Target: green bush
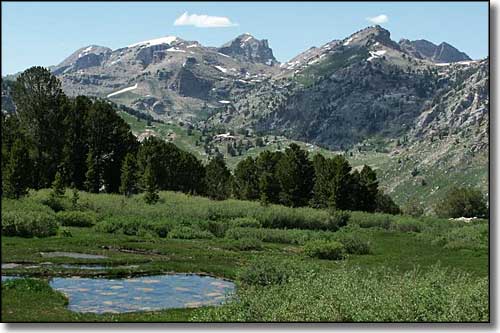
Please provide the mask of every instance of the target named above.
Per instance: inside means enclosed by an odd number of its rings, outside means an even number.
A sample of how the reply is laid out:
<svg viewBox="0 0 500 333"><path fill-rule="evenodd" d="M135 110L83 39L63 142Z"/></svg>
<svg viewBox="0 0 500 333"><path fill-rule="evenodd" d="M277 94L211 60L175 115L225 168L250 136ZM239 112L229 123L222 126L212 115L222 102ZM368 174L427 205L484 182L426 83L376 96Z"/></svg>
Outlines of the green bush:
<svg viewBox="0 0 500 333"><path fill-rule="evenodd" d="M209 221L207 224L207 229L209 232L217 237L224 237L226 232L229 228L229 223L222 221L216 222L218 221Z"/></svg>
<svg viewBox="0 0 500 333"><path fill-rule="evenodd" d="M350 218L350 216L349 212L337 210L333 210L327 220L327 229L331 231L336 231L342 227L346 226L347 225Z"/></svg>
<svg viewBox="0 0 500 333"><path fill-rule="evenodd" d="M256 285L265 286L285 283L294 273L291 263L287 261L278 260L273 258L259 258L252 261L238 272L238 280L245 285Z"/></svg>
<svg viewBox="0 0 500 333"><path fill-rule="evenodd" d="M261 207L249 213L249 215L253 216L261 223L262 227L268 228L293 229L329 230L328 229L327 221L328 215L327 211L310 208L292 208L275 205L271 205L267 207Z"/></svg>
<svg viewBox="0 0 500 333"><path fill-rule="evenodd" d="M470 225L454 228L441 235L436 236L432 243L438 245L451 249L466 249L475 250L477 249L488 250L488 224L476 224L474 225Z"/></svg>
<svg viewBox="0 0 500 333"><path fill-rule="evenodd" d="M336 260L340 260L344 258L344 247L342 243L335 241L315 240L306 243L304 247L304 253L308 256L317 258L322 259Z"/></svg>
<svg viewBox="0 0 500 333"><path fill-rule="evenodd" d="M32 237L46 237L56 235L59 227L55 215L42 212L32 211L9 211L7 212L2 212L2 235L7 236L15 236L31 238Z"/></svg>
<svg viewBox="0 0 500 333"><path fill-rule="evenodd" d="M435 205L434 210L439 217L447 217L451 218L464 217L486 217L488 214L488 210L486 200L480 191L468 187L461 188L455 187L450 190L443 199Z"/></svg>
<svg viewBox="0 0 500 333"><path fill-rule="evenodd" d="M362 228L375 228L390 229L391 223L396 217L388 214L377 213L355 212L351 212L350 219L350 224L357 225Z"/></svg>
<svg viewBox="0 0 500 333"><path fill-rule="evenodd" d="M50 195L50 196L42 201L42 205L43 204L51 208L54 212L58 212L63 211L65 210L65 206L63 202L63 198L55 197L57 196Z"/></svg>
<svg viewBox="0 0 500 333"><path fill-rule="evenodd" d="M209 239L214 238L214 235L208 231L200 230L198 230L194 228L186 226L181 226L177 227L174 227L170 232L168 235L169 238L180 239Z"/></svg>
<svg viewBox="0 0 500 333"><path fill-rule="evenodd" d="M346 253L350 254L363 255L371 253L370 242L358 235L349 233L343 233L335 239L342 244Z"/></svg>
<svg viewBox="0 0 500 333"><path fill-rule="evenodd" d="M241 217L233 219L229 222L233 225L239 227L247 227L258 228L262 227L262 225L256 218L250 217Z"/></svg>
<svg viewBox="0 0 500 333"><path fill-rule="evenodd" d="M255 250L259 251L263 249L263 246L262 241L254 237L249 236L251 237L246 236L248 237L244 237L237 240L232 240L225 243L223 247L227 249L233 250L246 251L250 251Z"/></svg>
<svg viewBox="0 0 500 333"><path fill-rule="evenodd" d="M62 226L86 227L92 227L96 222L96 214L92 212L70 211L61 211L56 214L58 220Z"/></svg>
<svg viewBox="0 0 500 333"><path fill-rule="evenodd" d="M121 233L127 235L132 235L139 236L149 234L157 236L162 238L167 237L168 234L173 227L173 223L171 221L162 219L156 219L145 220L140 217L109 216L104 218L94 226L95 231L107 233Z"/></svg>

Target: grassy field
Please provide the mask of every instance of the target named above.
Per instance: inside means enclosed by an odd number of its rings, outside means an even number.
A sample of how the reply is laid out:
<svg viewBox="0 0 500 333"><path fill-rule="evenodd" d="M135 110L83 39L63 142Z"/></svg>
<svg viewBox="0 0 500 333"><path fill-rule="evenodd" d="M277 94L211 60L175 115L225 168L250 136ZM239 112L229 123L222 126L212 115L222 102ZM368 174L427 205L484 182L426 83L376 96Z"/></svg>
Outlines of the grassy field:
<svg viewBox="0 0 500 333"><path fill-rule="evenodd" d="M141 195L125 198L119 195L79 193L78 203L71 202L68 190L60 208L73 214L56 213L46 205L49 191L43 189L20 200L2 199L2 221L19 221L11 218L32 212L64 223L52 237L29 238L5 235L17 232L2 223L2 263L28 263L39 267L29 268L21 266L7 271L9 275L23 275L36 280L16 280L2 283L2 321L9 321L255 321L311 320L352 321L488 321L488 221L480 220L469 223L439 219L350 212L345 226L328 211L308 208L290 208L272 205L265 207L255 202L229 200L217 202L204 198L169 192L160 192L160 202L152 206L145 204ZM48 286L47 279L54 276L101 276L114 277L168 273L173 272L202 273L234 280L237 284L238 299L218 308L181 309L125 314L79 314L65 309L68 300ZM318 241L327 249L333 243L342 245L342 260L319 259L303 249ZM105 259L45 258L40 252L62 251L104 255ZM104 272L73 268L61 268L60 264L96 264L112 267ZM83 217L89 218L93 226L76 227ZM29 229L29 224L14 230Z"/></svg>

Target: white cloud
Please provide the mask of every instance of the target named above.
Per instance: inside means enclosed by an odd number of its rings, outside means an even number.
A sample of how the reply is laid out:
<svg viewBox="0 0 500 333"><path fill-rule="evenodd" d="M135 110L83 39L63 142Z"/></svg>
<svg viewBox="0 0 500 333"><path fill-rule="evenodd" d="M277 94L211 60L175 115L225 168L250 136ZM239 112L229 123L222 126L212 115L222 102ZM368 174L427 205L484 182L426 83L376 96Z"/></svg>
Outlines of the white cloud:
<svg viewBox="0 0 500 333"><path fill-rule="evenodd" d="M237 26L237 24L232 22L228 17L212 16L206 15L188 14L188 12L185 12L174 21L174 26L192 26L200 28L230 27Z"/></svg>
<svg viewBox="0 0 500 333"><path fill-rule="evenodd" d="M389 17L387 15L383 14L373 17L368 17L367 20L375 24L380 24L385 23L389 21Z"/></svg>

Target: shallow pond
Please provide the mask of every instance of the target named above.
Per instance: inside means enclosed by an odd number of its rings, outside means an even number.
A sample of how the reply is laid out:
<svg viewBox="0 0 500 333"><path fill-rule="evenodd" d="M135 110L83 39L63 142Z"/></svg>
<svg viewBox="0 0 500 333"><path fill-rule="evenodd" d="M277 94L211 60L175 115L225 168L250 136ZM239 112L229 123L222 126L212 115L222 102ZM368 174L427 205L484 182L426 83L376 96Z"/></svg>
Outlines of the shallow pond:
<svg viewBox="0 0 500 333"><path fill-rule="evenodd" d="M50 284L53 288L66 294L69 299L68 308L73 311L99 313L118 313L140 311L152 311L171 308L199 307L206 305L220 305L234 290L234 283L213 277L188 274L173 274L171 275L162 275L121 279L87 278L72 277L68 278L52 278Z"/></svg>

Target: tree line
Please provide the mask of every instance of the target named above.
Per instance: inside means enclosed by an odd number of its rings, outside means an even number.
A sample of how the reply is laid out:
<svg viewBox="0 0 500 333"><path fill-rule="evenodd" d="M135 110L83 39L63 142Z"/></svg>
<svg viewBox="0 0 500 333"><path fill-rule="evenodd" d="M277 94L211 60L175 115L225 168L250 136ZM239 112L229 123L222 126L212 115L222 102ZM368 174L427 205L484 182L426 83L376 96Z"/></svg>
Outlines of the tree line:
<svg viewBox="0 0 500 333"><path fill-rule="evenodd" d="M239 162L232 174L221 155L214 157L205 165L194 154L182 150L173 144L154 137L138 142L127 123L118 115L116 107L109 102L84 96L69 98L63 92L59 80L48 70L42 67L32 67L21 74L13 84L12 95L16 108L16 113L2 114L2 190L4 196L18 198L26 194L29 189L50 188L56 181L58 188L62 186L92 192L121 193L128 196L145 191L145 200L151 203L158 201L158 190L168 190L207 196L220 201L232 197L245 200L258 200L264 204L281 204L294 207L308 206L346 210L380 211L399 214L399 209L389 197L380 191L375 171L365 165L361 171L353 170L346 159L340 155L329 159L319 154L310 158L309 153L293 143L283 152L264 151L255 158L248 157Z"/></svg>

